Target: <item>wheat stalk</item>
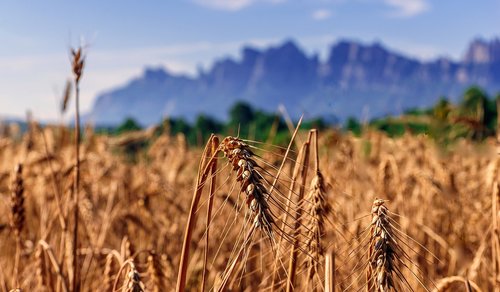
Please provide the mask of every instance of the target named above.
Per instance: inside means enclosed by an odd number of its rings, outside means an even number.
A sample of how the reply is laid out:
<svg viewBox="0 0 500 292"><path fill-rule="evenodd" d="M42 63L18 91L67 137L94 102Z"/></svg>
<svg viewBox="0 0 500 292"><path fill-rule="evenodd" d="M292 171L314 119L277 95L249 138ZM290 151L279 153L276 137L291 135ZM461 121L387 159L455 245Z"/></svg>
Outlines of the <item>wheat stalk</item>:
<svg viewBox="0 0 500 292"><path fill-rule="evenodd" d="M286 284L286 291L289 292L294 290L297 266L297 262L299 245L299 238L302 216L302 209L299 204L303 201L307 176L308 170L309 156L309 152L311 137L312 132L309 132L308 139L302 146L300 153L300 159L297 160L296 165L297 169L300 169L300 175L301 181L299 186L299 190L297 196L297 203L299 206L296 210L294 219L295 219L294 225L292 245L290 252L288 272L288 278ZM289 202L287 202L287 210L292 199L289 195Z"/></svg>
<svg viewBox="0 0 500 292"><path fill-rule="evenodd" d="M80 89L79 85L85 63L85 58L82 47L71 50L72 58L72 69L74 77L75 89L75 165L74 178L73 201L73 206L74 210L73 217L74 224L73 228L72 249L72 268L73 272L70 276L70 281L72 284L72 291L77 292L80 290L79 267L78 263L77 250L79 246L78 241L79 205L80 170L80 146L81 142L80 131L80 123L79 100Z"/></svg>
<svg viewBox="0 0 500 292"><path fill-rule="evenodd" d="M216 159L217 153L212 153L212 147L213 143L218 144L218 138L212 134L202 154L202 159L199 164L198 175L189 213L188 220L186 226L184 240L183 242L180 260L178 276L176 287L176 292L183 292L185 288L187 276L188 261L190 252L190 246L194 228L197 220L196 211L201 198L202 192L206 181L209 174L212 170L212 165Z"/></svg>
<svg viewBox="0 0 500 292"><path fill-rule="evenodd" d="M48 257L52 265L55 272L58 276L58 278L60 281L63 292L68 292L70 291L68 287L66 279L63 274L63 272L49 244L44 240L40 240L38 245L42 246Z"/></svg>
<svg viewBox="0 0 500 292"><path fill-rule="evenodd" d="M493 185L492 196L492 222L493 220L491 243L492 244L491 248L493 267L493 280L495 287L495 292L500 291L500 238L499 240L500 234L500 183L499 179L500 173L500 118L497 118L496 141L497 154L496 157L496 167L495 180ZM497 99L496 103L497 109L497 116L500 116L498 112L500 109L500 99Z"/></svg>
<svg viewBox="0 0 500 292"><path fill-rule="evenodd" d="M327 292L335 292L335 256L334 254L331 250L326 253L325 258L325 287L324 291Z"/></svg>
<svg viewBox="0 0 500 292"><path fill-rule="evenodd" d="M205 242L203 260L202 282L200 291L205 291L205 287L207 275L207 264L209 248L210 222L211 222L213 202L214 201L215 191L217 179L216 173L217 169L217 160L214 160L211 166L211 174L209 190L209 195L207 207L206 225L205 238ZM212 142L212 150L211 148L212 153L217 153L217 149L219 145L218 139L213 139Z"/></svg>
<svg viewBox="0 0 500 292"><path fill-rule="evenodd" d="M47 269L43 252L43 250L42 246L38 245L36 248L35 256L36 260L36 274L37 290L40 291L45 291L46 287L46 280L45 278L47 274Z"/></svg>

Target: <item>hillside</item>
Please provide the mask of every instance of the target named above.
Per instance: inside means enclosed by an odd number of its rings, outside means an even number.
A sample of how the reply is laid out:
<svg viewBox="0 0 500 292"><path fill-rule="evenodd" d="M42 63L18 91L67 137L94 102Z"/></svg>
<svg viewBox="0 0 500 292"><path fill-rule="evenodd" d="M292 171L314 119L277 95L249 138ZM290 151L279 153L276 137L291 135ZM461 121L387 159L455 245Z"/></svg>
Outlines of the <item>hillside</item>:
<svg viewBox="0 0 500 292"><path fill-rule="evenodd" d="M464 89L473 84L478 85L493 94L500 90L500 39L489 41L478 39L472 42L461 60L456 61L445 58L424 62L390 50L379 43L367 44L345 40L332 45L325 61L315 55L309 56L294 41L287 41L280 45L261 50L250 47L243 47L240 59L228 58L217 60L209 70L201 72L195 77L172 74L164 68L146 68L143 74L119 87L111 89L98 96L91 111L85 118L99 124L117 124L129 116L146 125L158 122L164 117L183 117L193 121L197 114L202 113L225 119L228 108L238 100L245 100L257 108L274 112L280 104L284 105L292 116L296 117L303 113L310 118L320 116L330 120L337 118L343 120L350 116L360 118L364 115L371 118L388 114L397 114L409 108L431 106L443 95L455 100Z"/></svg>

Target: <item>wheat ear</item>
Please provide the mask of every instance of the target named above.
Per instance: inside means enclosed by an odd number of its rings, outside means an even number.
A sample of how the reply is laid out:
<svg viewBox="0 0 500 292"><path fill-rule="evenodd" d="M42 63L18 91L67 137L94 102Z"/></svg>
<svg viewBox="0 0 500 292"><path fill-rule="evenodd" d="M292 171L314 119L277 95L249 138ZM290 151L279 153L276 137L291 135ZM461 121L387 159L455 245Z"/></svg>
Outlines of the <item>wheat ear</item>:
<svg viewBox="0 0 500 292"><path fill-rule="evenodd" d="M437 283L435 288L432 292L439 292L446 291L455 283L463 283L465 286L465 291L469 292L473 292L472 288L476 291L482 292L480 291L482 291L478 285L474 282L466 278L459 276L450 276L452 277L447 277L442 279Z"/></svg>
<svg viewBox="0 0 500 292"><path fill-rule="evenodd" d="M24 184L22 174L22 164L17 164L14 171L14 175L12 183L10 224L13 231L14 231L16 243L16 249L14 267L14 272L13 285L18 288L19 285L18 280L20 261L21 247L21 233L23 229L25 224L24 193Z"/></svg>
<svg viewBox="0 0 500 292"><path fill-rule="evenodd" d="M308 282L312 282L315 276L319 276L319 266L322 261L322 257L324 253L324 248L322 244L322 238L325 234L325 220L330 214L332 209L325 196L325 191L324 178L319 167L319 160L317 131L314 131L314 138L313 138L315 154L315 175L312 179L309 192L305 200L312 203L308 204L309 208L308 213L312 215L307 225L306 246L308 252L311 256L306 258L306 266L308 270Z"/></svg>
<svg viewBox="0 0 500 292"><path fill-rule="evenodd" d="M127 274L126 274L124 282L122 286L122 292L144 292L145 288L140 278L139 272L138 272L132 259L127 259L122 265L116 276L113 287L112 291L116 291L118 287L118 282L121 274L128 266L129 270Z"/></svg>
<svg viewBox="0 0 500 292"><path fill-rule="evenodd" d="M395 288L393 275L397 244L394 239L392 229L389 222L388 211L384 204L385 201L380 199L375 199L372 208L372 218L370 232L369 261L367 275L367 291L376 290L374 291L381 292L390 291Z"/></svg>
<svg viewBox="0 0 500 292"><path fill-rule="evenodd" d="M151 251L148 256L147 261L147 272L149 276L150 280L150 287L151 291L155 292L159 292L164 291L166 290L164 286L164 273L163 273L161 264L160 259L157 254L153 251Z"/></svg>
<svg viewBox="0 0 500 292"><path fill-rule="evenodd" d="M260 228L271 238L273 238L273 230L272 226L274 220L269 210L267 200L270 194L263 183L263 177L256 171L257 163L252 158L254 155L249 146L240 139L233 137L226 137L221 143L220 148L236 173L236 180L240 182L241 187L240 191L246 193L246 204L254 216L253 221L254 226Z"/></svg>
<svg viewBox="0 0 500 292"><path fill-rule="evenodd" d="M143 292L145 288L144 289L144 285L141 280L138 272L133 262L131 260L129 263L130 269L125 281L125 286L124 284L125 291L123 292Z"/></svg>
<svg viewBox="0 0 500 292"><path fill-rule="evenodd" d="M106 256L106 259L104 269L104 279L102 287L104 291L109 291L112 289L112 285L113 261L114 255L111 253Z"/></svg>

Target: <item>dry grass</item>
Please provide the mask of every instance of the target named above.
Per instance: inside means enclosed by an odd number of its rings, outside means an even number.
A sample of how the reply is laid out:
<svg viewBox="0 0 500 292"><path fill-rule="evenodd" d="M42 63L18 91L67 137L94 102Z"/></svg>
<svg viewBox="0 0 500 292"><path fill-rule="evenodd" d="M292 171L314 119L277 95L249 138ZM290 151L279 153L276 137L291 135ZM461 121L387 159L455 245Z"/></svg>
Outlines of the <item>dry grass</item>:
<svg viewBox="0 0 500 292"><path fill-rule="evenodd" d="M74 291L71 273L77 273L82 291L116 291L173 291L178 283L178 273L183 247L182 240L188 228L191 237L185 242L190 251L186 256L182 290L195 291L204 285L206 291L223 288L229 291L281 291L288 287L297 291L344 291L432 291L494 291L499 288L498 211L498 163L493 140L478 146L464 140L445 153L424 137L406 136L392 140L375 131L358 138L331 131L321 133L317 143L310 139L311 161L294 148L288 150L280 147L231 138L209 141L206 152L186 147L185 139L162 136L153 139L151 147L132 164L116 152L116 147L123 147L110 137L86 133L79 148L79 185L75 190L75 144L71 142L72 132L64 127L35 127L23 137L9 133L0 138L0 194L3 199L0 212L0 292L19 288L26 291ZM74 192L78 193L78 245L73 247ZM22 179L12 183L13 169L19 162L23 162ZM300 140L309 143L305 133L299 133ZM192 208L193 194L199 198ZM186 223L190 213L193 219L191 225ZM20 259L16 269L16 253Z"/></svg>

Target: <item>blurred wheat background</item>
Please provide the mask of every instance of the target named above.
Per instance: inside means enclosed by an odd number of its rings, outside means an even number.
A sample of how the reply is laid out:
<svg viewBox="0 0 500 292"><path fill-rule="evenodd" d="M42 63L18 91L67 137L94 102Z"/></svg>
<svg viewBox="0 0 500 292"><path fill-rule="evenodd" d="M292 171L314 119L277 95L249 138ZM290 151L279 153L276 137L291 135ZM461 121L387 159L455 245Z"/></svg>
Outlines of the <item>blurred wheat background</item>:
<svg viewBox="0 0 500 292"><path fill-rule="evenodd" d="M400 282L403 291L423 291L436 289L440 291L493 291L499 288L498 219L498 161L493 138L479 145L464 139L445 152L426 137L406 135L394 140L377 131L368 131L359 137L328 130L319 134L318 147L319 165L323 178L323 197L330 210L326 213L320 237L323 248L317 256L317 281L314 288L307 288L309 274L304 263L313 255L306 245L298 249L294 287L300 291L324 290L324 255L333 253L335 265L330 274L334 276L336 291L380 290L368 284L364 274L370 266L369 243L372 207L375 198L384 199L395 235L408 263L392 274L394 281ZM173 291L176 284L183 239L199 162L204 159L200 148L189 148L183 135L172 136L166 133L153 139L149 148L132 164L119 150L148 133L136 133L113 137L94 134L89 127L85 132L80 148L79 220L77 261L82 291L110 291L125 288L131 291ZM1 218L0 285L5 292L17 287L27 291L70 291L73 271L71 260L71 205L75 148L71 137L75 134L66 127L41 127L33 121L24 136L14 126L4 130L0 142L0 168ZM214 289L234 255L234 244L241 244L241 231L245 224L242 215L228 226L238 212L243 213L238 185L225 158L218 156L218 182L213 194L213 210L209 242L204 241L207 228L205 224L207 196L203 197L197 210L198 224L194 225L186 284L187 291L198 290L202 282L205 247L207 249L206 290ZM276 267L275 260L279 256L283 266L288 266L291 242L281 241L282 252L278 252L264 235L255 237L226 287L229 291L272 290L280 290L287 286L287 273ZM286 149L256 143L255 154L267 162L262 168L276 174ZM296 166L298 149L292 147L289 158L285 161L278 187L284 192ZM314 164L297 163L310 168L310 175L295 183L309 191L314 174ZM300 207L291 210L305 210L312 202L305 198ZM296 141L305 141L307 133L299 131ZM284 228L284 233L293 234L293 228ZM285 236L274 232L275 240Z"/></svg>

